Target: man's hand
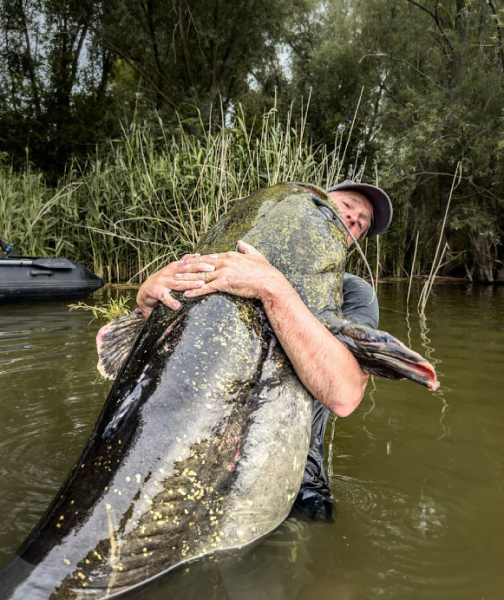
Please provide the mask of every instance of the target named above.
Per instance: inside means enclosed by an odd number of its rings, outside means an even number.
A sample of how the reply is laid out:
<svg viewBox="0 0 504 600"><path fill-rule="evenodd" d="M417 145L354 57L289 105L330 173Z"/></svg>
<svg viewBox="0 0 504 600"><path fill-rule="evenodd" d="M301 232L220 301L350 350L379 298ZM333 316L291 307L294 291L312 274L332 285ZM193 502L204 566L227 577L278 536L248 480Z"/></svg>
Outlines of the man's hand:
<svg viewBox="0 0 504 600"><path fill-rule="evenodd" d="M237 245L237 252L228 252L198 257L191 256L185 257L180 261L182 271L174 275L174 281L195 282L204 277L204 285L188 290L183 295L188 298L196 298L216 291L223 292L245 298L258 298L264 302L272 294L290 294L295 293L285 277L276 269L252 246L240 240ZM198 265L204 264L215 267L213 271L209 270L203 274L196 272Z"/></svg>
<svg viewBox="0 0 504 600"><path fill-rule="evenodd" d="M142 285L138 291L137 302L144 318L147 319L158 302L158 300L173 310L179 310L182 306L180 302L171 296L170 291L184 291L197 289L205 284L204 275L216 269L213 265L205 264L199 261L199 254L185 255L182 260L173 262L164 268L150 276ZM191 272L200 275L190 280L175 279L176 274ZM183 263L183 261L192 261L190 265Z"/></svg>

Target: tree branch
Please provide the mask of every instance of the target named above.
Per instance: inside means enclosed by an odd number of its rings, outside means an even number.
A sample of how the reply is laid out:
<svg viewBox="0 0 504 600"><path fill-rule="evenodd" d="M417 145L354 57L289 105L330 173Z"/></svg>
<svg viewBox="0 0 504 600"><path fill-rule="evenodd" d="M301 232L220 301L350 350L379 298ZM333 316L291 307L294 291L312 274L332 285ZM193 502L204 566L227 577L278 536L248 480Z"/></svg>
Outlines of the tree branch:
<svg viewBox="0 0 504 600"><path fill-rule="evenodd" d="M23 26L27 51L27 59L28 67L32 89L33 99L37 116L40 115L41 110L37 83L34 63L32 55L29 34L28 24L22 1L18 1L18 5L19 13L20 14Z"/></svg>
<svg viewBox="0 0 504 600"><path fill-rule="evenodd" d="M407 2L413 5L422 10L432 18L436 24L441 33L442 37L447 43L449 47L451 52L453 53L453 49L452 45L447 36L440 22L437 7L437 2L436 5L436 10L434 14L428 9L414 0L407 0Z"/></svg>
<svg viewBox="0 0 504 600"><path fill-rule="evenodd" d="M104 46L120 57L146 81L150 84L153 90L157 93L171 106L175 109L177 109L177 105L171 98L166 95L146 72L138 65L136 60L127 52L111 43L99 29L90 27L101 40Z"/></svg>
<svg viewBox="0 0 504 600"><path fill-rule="evenodd" d="M365 54L359 61L359 65L365 58L372 57L383 57L387 58L392 61L407 65L409 67L422 77L426 79L431 83L437 88L442 91L445 89L432 80L432 78L425 74L410 63L404 60L395 58L388 55L384 53L375 53L373 54Z"/></svg>

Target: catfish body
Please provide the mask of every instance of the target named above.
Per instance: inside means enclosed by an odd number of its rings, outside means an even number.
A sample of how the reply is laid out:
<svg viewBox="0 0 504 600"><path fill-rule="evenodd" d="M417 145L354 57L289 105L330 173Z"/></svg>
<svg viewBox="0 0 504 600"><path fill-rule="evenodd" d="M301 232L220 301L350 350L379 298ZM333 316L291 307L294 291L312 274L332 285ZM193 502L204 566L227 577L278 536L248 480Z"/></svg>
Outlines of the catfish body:
<svg viewBox="0 0 504 600"><path fill-rule="evenodd" d="M222 294L214 294L186 303L176 314L159 304L141 332L110 393L81 458L46 514L5 570L0 581L6 598L37 600L111 597L197 556L250 543L277 527L287 516L299 488L309 444L313 398L301 384L267 322L259 303ZM300 185L285 184L266 189L241 202L212 229L197 249L202 253L232 251L240 238L253 245L288 278L312 313L339 310L347 242L343 229L311 201L311 193Z"/></svg>

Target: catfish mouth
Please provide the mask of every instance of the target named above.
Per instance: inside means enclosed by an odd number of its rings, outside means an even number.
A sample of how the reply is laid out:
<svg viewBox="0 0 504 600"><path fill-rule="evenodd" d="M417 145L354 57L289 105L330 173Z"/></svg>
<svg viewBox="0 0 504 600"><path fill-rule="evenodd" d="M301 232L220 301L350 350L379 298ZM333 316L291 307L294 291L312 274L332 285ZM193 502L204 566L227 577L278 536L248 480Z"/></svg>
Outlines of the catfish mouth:
<svg viewBox="0 0 504 600"><path fill-rule="evenodd" d="M437 379L437 375L433 366L419 355L405 347L404 348L407 352L402 353L396 357L393 353L380 352L380 350L375 347L369 350L369 360L374 363L375 361L380 364L374 367L371 372L377 374L381 375L386 378L397 379L409 379L414 382L426 387L431 391L437 390L440 384ZM411 355L415 355L419 358L414 359ZM386 342L382 345L386 346ZM364 371L366 369L364 364Z"/></svg>

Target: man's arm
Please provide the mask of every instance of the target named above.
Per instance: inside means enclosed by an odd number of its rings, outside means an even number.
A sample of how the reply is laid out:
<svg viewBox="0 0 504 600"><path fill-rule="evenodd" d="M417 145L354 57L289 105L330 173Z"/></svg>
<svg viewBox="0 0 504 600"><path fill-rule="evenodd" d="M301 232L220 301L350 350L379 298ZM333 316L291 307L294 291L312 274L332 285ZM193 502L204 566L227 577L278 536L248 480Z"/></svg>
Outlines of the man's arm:
<svg viewBox="0 0 504 600"><path fill-rule="evenodd" d="M291 361L298 376L308 390L323 404L337 415L343 417L351 414L362 400L369 376L363 372L353 355L316 319L284 276L250 245L240 242L237 248L241 251L201 257L187 257L178 263L178 271L174 276L174 281L194 281L199 274L195 272L195 265L203 263L213 265L214 271L207 271L207 280L201 287L184 292L186 297L193 298L217 291L244 297L260 299L263 303L265 311L279 341Z"/></svg>
<svg viewBox="0 0 504 600"><path fill-rule="evenodd" d="M362 400L368 381L368 375L362 371L354 356L316 318L309 310L295 291L291 288L293 293L286 293L280 287L266 289L262 299L266 313L278 339L302 382L318 401L340 417L345 417L352 413Z"/></svg>

